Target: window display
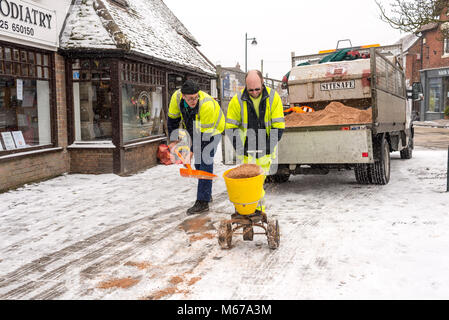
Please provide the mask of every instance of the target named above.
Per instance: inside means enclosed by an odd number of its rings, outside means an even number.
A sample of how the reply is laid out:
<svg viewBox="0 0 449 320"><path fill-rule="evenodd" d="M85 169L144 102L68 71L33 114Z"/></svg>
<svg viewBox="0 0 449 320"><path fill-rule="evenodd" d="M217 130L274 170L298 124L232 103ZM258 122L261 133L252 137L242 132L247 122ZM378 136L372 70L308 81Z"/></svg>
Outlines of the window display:
<svg viewBox="0 0 449 320"><path fill-rule="evenodd" d="M49 81L33 80L28 80L0 77L0 132L14 132L18 131L24 137L25 145L16 146L18 148L29 147L50 144L51 142L50 110L49 85ZM17 83L22 84L17 87Z"/></svg>
<svg viewBox="0 0 449 320"><path fill-rule="evenodd" d="M123 129L123 138L124 142L136 139L160 135L163 134L163 121L164 121L162 113L162 87L152 87L127 84L122 85L122 107Z"/></svg>
<svg viewBox="0 0 449 320"><path fill-rule="evenodd" d="M76 59L72 65L73 81L73 92L75 116L75 135L77 141L112 140L112 95L110 83L110 70L108 60L82 60Z"/></svg>
<svg viewBox="0 0 449 320"><path fill-rule="evenodd" d="M50 144L52 143L50 93L50 55L41 52L16 48L0 43L0 129L2 144L1 152Z"/></svg>

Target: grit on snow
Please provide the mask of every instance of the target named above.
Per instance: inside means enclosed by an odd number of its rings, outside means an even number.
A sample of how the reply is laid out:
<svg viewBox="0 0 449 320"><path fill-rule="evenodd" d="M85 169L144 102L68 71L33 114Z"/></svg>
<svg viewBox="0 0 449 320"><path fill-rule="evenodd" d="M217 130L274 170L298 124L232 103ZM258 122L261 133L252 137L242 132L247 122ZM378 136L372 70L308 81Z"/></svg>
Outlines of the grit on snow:
<svg viewBox="0 0 449 320"><path fill-rule="evenodd" d="M326 176L293 176L287 184L267 186L268 217L280 220L281 244L278 250L269 250L265 236L256 235L253 242L244 242L241 237L234 237L232 250L219 248L216 231L220 220L229 218L235 209L228 199L223 178L215 182L213 192L214 201L208 214L188 218L184 211L193 204L196 194L196 181L180 178L178 166L157 166L131 177L121 177L114 175L67 175L0 194L0 299L447 299L449 295L449 217L446 177L447 151L417 147L412 160L401 160L398 152L392 154L391 182L385 186L357 185L352 171L334 172ZM216 173L221 175L229 168L221 164L219 155L216 159Z"/></svg>

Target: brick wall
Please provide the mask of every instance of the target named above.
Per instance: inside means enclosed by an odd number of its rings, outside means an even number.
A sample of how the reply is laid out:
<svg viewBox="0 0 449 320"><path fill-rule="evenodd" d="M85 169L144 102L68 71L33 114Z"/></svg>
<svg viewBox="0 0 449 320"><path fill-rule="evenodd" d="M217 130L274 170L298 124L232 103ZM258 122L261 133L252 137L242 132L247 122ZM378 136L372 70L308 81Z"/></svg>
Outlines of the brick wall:
<svg viewBox="0 0 449 320"><path fill-rule="evenodd" d="M423 37L426 38L422 48L422 69L421 66L421 61L417 60L417 56L421 54L421 39L416 42L409 50L407 58L407 79L411 79L415 82L420 81L419 70L426 69L446 67L449 66L449 57L444 57L444 43L442 40L442 36L438 28L433 29L423 33Z"/></svg>
<svg viewBox="0 0 449 320"><path fill-rule="evenodd" d="M113 173L113 149L80 149L76 148L70 150L70 173L98 174L109 173Z"/></svg>
<svg viewBox="0 0 449 320"><path fill-rule="evenodd" d="M12 160L0 162L0 191L4 191L13 188L19 187L25 184L39 181L57 176L67 172L67 158L65 154L59 151L40 154L30 155L23 157L10 159Z"/></svg>
<svg viewBox="0 0 449 320"><path fill-rule="evenodd" d="M441 34L437 28L433 30L428 32L424 34L425 38L426 38L426 42L423 47L423 69L436 68L445 67L449 66L449 57L442 57L444 53L444 44Z"/></svg>
<svg viewBox="0 0 449 320"><path fill-rule="evenodd" d="M67 131L65 81L64 59L55 53L56 83L56 113L55 117L57 120L57 147L62 147L63 151L54 151L29 155L12 157L5 159L0 159L0 191L4 191L9 189L18 187L24 184L54 177L69 171L69 157L66 149L67 143Z"/></svg>
<svg viewBox="0 0 449 320"><path fill-rule="evenodd" d="M157 152L160 142L153 142L155 143L147 144L141 146L125 150L124 161L124 175L135 173L144 169L149 168L157 164Z"/></svg>
<svg viewBox="0 0 449 320"><path fill-rule="evenodd" d="M420 82L420 74L419 70L421 69L421 60L418 59L418 55L420 54L420 47L419 45L415 45L409 49L409 53L406 57L406 70L405 75L407 80L408 78L410 82L409 84L412 85L412 83L416 82ZM418 40L417 44L420 44L420 41Z"/></svg>
<svg viewBox="0 0 449 320"><path fill-rule="evenodd" d="M67 147L67 109L66 88L65 63L64 58L56 53L55 62L56 84L56 102L58 107L57 116L57 126L58 136L57 138L59 146L63 147Z"/></svg>

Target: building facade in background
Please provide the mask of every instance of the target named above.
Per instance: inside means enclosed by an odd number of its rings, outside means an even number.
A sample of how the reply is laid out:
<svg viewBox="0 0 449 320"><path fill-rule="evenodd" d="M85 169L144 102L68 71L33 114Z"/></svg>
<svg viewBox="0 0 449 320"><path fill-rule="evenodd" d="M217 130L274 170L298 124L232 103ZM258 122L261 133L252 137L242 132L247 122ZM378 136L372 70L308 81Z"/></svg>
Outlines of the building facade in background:
<svg viewBox="0 0 449 320"><path fill-rule="evenodd" d="M0 8L0 191L29 182L53 177L69 171L69 157L67 151L66 105L64 60L57 52L59 45L59 34L62 29L67 12L70 6L70 1L53 1L49 0L33 1L13 0L15 1L2 1Z"/></svg>
<svg viewBox="0 0 449 320"><path fill-rule="evenodd" d="M403 39L407 44L404 48L406 75L407 83L409 87L416 83L421 83L424 96L423 100L414 102L413 110L418 114L421 121L443 119L445 108L449 107L449 39L444 39L441 32L441 28L445 28L445 24L430 23L418 30L415 35L409 35ZM447 20L447 15L440 17Z"/></svg>
<svg viewBox="0 0 449 320"><path fill-rule="evenodd" d="M239 63L234 67L223 67L219 65L216 66L217 73L218 77L218 85L219 97L220 105L225 112L229 103L233 96L245 88L245 79L246 73L240 69ZM288 105L288 94L287 90L282 89L282 81L265 77L264 78L264 82L266 86L275 89L280 95L284 105Z"/></svg>
<svg viewBox="0 0 449 320"><path fill-rule="evenodd" d="M198 49L199 44L196 40L161 0L121 0L25 1L2 1L0 25L0 190L6 190L26 183L49 178L65 173L114 173L122 175L132 174L155 165L158 145L167 140L166 119L169 97L188 79L196 80L203 90L217 96L215 67Z"/></svg>

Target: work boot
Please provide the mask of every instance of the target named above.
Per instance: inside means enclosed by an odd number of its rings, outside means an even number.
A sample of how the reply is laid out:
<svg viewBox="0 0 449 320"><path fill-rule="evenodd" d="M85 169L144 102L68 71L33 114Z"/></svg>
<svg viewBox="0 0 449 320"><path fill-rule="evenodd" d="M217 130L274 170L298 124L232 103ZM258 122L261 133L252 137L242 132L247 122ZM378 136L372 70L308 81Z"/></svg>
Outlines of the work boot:
<svg viewBox="0 0 449 320"><path fill-rule="evenodd" d="M194 206L187 210L187 215L192 215L201 213L210 211L209 210L209 205L207 201L205 201L197 200L194 205Z"/></svg>

